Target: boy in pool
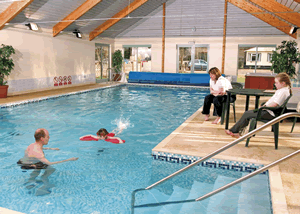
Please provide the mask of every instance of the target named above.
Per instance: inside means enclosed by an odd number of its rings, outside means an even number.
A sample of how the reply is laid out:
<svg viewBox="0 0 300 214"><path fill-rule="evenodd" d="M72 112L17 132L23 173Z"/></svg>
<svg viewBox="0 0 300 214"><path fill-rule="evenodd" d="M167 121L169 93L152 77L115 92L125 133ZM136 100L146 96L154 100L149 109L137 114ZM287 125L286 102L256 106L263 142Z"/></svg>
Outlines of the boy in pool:
<svg viewBox="0 0 300 214"><path fill-rule="evenodd" d="M92 135L88 135L80 137L80 140L85 141L93 141L104 140L112 143L119 144L125 143L125 140L121 140L119 137L115 137L115 133L113 133L114 131L111 133L109 133L106 129L102 128L96 133L97 136ZM118 134L123 130L121 130L116 134Z"/></svg>

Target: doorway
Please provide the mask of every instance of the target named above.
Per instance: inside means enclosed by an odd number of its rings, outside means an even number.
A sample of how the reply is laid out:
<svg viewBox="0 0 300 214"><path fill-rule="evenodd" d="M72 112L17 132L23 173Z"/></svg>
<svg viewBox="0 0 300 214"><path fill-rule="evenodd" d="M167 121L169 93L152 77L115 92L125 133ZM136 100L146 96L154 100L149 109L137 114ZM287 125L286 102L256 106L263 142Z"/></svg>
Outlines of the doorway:
<svg viewBox="0 0 300 214"><path fill-rule="evenodd" d="M110 66L110 46L109 44L105 44L95 43L95 68L96 80L103 80L107 81L109 77L108 69Z"/></svg>
<svg viewBox="0 0 300 214"><path fill-rule="evenodd" d="M137 71L150 72L151 70L151 45L125 45L123 46L124 56L124 71L127 75L130 71Z"/></svg>
<svg viewBox="0 0 300 214"><path fill-rule="evenodd" d="M208 45L204 45L198 44L199 45L193 44L190 44L186 45L177 45L177 73L206 73L208 69Z"/></svg>

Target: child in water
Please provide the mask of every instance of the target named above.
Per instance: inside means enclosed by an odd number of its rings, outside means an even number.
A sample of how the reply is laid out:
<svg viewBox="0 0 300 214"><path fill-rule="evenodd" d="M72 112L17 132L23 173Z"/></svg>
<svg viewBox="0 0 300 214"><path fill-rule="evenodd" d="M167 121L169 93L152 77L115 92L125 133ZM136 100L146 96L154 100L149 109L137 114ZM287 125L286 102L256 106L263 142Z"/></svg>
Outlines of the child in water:
<svg viewBox="0 0 300 214"><path fill-rule="evenodd" d="M104 140L112 143L119 144L125 143L125 140L121 140L119 137L115 137L115 133L113 133L114 131L111 133L109 133L106 129L102 128L96 133L97 136L92 135L88 135L80 137L80 140L85 141L93 141ZM121 130L116 134L118 134L123 130Z"/></svg>

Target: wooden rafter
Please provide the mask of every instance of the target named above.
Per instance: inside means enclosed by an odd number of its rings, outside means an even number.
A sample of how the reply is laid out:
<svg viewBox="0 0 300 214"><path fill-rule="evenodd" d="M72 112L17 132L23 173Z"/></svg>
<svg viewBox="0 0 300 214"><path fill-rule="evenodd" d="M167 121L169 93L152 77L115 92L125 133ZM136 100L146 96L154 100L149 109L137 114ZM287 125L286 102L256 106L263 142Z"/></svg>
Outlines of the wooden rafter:
<svg viewBox="0 0 300 214"><path fill-rule="evenodd" d="M75 10L72 12L67 16L60 22L56 24L53 28L53 37L54 37L59 34L59 33L70 25L76 20L79 18L103 0L87 0Z"/></svg>
<svg viewBox="0 0 300 214"><path fill-rule="evenodd" d="M294 0L295 2L300 3L300 0Z"/></svg>
<svg viewBox="0 0 300 214"><path fill-rule="evenodd" d="M285 6L274 0L263 0L265 1L259 0L249 0L252 2L270 12L275 13L275 15L287 21L288 22L297 26L300 27L300 14L299 14L296 12Z"/></svg>
<svg viewBox="0 0 300 214"><path fill-rule="evenodd" d="M248 13L249 13L254 16L265 22L283 32L292 37L296 39L297 37L296 33L292 34L293 35L289 34L290 29L292 26L272 15L267 13L263 13L266 12L248 2L245 0L228 0L228 2L229 2L237 7L238 7Z"/></svg>
<svg viewBox="0 0 300 214"><path fill-rule="evenodd" d="M0 14L0 30L4 27L6 23L8 23L13 19L22 11L30 4L35 0L24 0L22 1L17 1L12 3L5 11Z"/></svg>
<svg viewBox="0 0 300 214"><path fill-rule="evenodd" d="M106 21L91 32L90 31L89 37L90 42L92 40L107 29L115 24L123 18L135 10L148 1L149 0L135 0L128 6L127 6L108 20Z"/></svg>

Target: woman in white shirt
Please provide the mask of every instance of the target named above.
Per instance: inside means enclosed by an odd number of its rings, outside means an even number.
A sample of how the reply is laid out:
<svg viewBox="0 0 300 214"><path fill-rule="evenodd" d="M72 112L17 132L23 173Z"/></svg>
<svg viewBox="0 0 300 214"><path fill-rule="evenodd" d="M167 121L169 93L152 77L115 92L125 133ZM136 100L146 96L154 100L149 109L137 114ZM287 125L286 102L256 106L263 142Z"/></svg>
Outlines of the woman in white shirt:
<svg viewBox="0 0 300 214"><path fill-rule="evenodd" d="M227 97L226 92L227 90L232 88L231 83L221 75L221 73L219 69L215 67L214 67L209 70L210 80L210 94L205 97L204 102L202 113L203 114L205 115L205 121L209 121L209 115L212 102L214 105L214 116L216 112L216 119L211 123L216 124L220 122L222 111L222 103L227 101ZM236 98L234 94L229 101L234 102Z"/></svg>
<svg viewBox="0 0 300 214"><path fill-rule="evenodd" d="M264 105L264 106L271 107L277 107L283 104L288 97L292 93L291 90L291 83L289 77L286 73L279 73L275 78L275 85L277 89L275 93ZM227 130L225 130L226 134L230 135L233 137L239 138L240 136L239 132L248 126L250 119L255 118L257 117L257 113L252 110L244 112L244 113L240 119L231 129ZM263 110L262 109L261 118L269 120L275 119L275 115L273 111L269 110Z"/></svg>

